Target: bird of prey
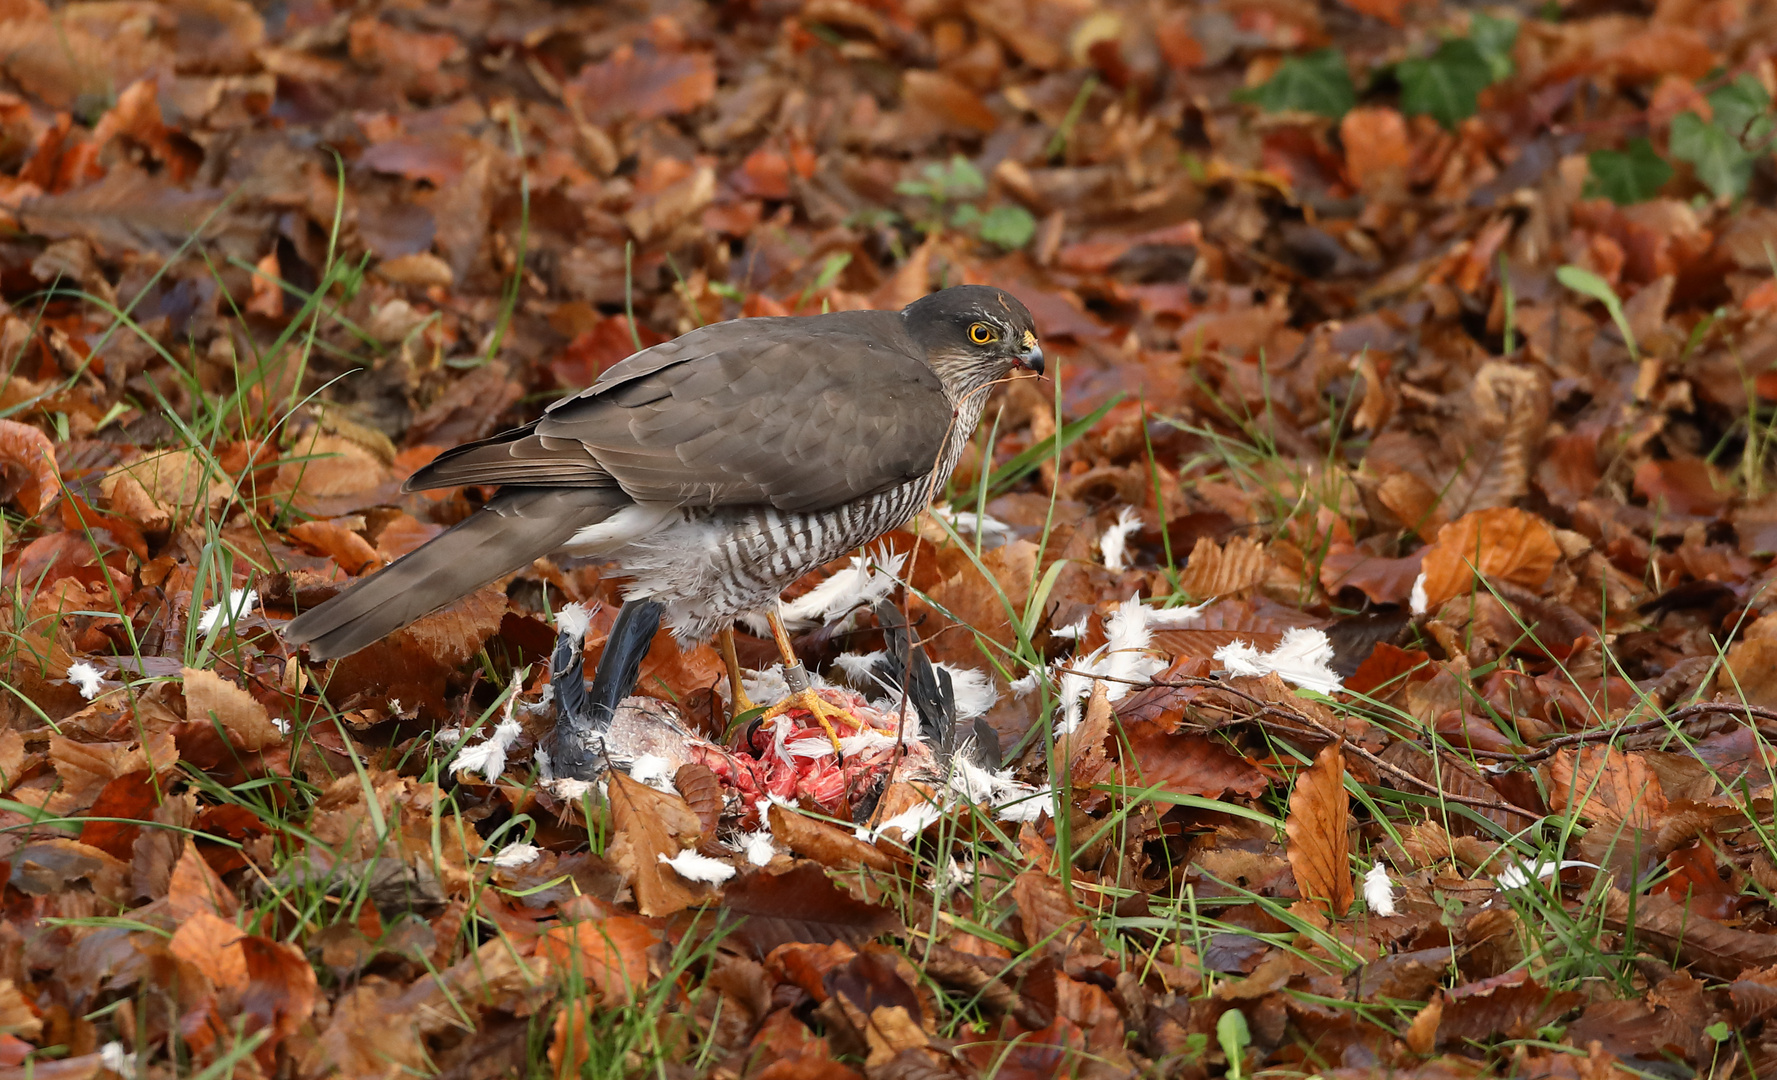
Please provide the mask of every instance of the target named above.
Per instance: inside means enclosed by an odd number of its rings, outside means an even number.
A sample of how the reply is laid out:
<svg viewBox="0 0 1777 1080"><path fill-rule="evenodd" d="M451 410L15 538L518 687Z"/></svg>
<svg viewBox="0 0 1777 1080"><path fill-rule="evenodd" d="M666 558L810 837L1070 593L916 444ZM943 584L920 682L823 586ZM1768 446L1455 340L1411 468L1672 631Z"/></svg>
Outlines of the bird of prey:
<svg viewBox="0 0 1777 1080"><path fill-rule="evenodd" d="M788 672L801 672L776 610L781 590L808 571L912 519L946 483L979 419L991 387L1019 367L1042 373L1043 358L1030 313L1016 298L997 288L967 285L940 290L896 311L845 311L806 317L740 319L706 326L632 355L528 425L445 452L406 481L405 490L496 484L501 488L481 509L418 549L285 625L284 637L319 659L348 655L553 551L614 562L626 578L625 600L655 603L682 644L720 637L738 709L746 708L732 642L732 624L743 614L764 612ZM824 707L805 685L792 696L831 732Z"/></svg>

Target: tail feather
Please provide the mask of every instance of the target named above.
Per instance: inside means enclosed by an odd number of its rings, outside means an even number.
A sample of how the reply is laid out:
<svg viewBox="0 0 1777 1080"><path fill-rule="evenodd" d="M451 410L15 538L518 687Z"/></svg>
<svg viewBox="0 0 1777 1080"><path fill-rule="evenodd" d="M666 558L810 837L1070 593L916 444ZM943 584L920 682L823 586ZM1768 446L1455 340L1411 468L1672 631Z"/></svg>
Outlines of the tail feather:
<svg viewBox="0 0 1777 1080"><path fill-rule="evenodd" d="M561 547L576 531L599 523L630 503L620 490L592 488L509 488L499 493L483 509L382 570L286 624L282 635L292 644L308 644L312 658L327 659L349 655Z"/></svg>

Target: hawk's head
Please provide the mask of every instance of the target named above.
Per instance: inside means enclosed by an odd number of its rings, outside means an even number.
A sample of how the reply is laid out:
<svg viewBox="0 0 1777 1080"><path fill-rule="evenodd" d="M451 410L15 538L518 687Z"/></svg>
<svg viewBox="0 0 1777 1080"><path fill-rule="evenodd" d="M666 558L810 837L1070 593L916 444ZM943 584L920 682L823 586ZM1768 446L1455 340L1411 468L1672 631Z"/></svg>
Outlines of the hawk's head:
<svg viewBox="0 0 1777 1080"><path fill-rule="evenodd" d="M1016 367L1042 374L1044 361L1030 312L1019 300L1003 290L989 286L962 285L932 293L909 305L903 312L910 336L925 349L927 361L953 391L994 382Z"/></svg>

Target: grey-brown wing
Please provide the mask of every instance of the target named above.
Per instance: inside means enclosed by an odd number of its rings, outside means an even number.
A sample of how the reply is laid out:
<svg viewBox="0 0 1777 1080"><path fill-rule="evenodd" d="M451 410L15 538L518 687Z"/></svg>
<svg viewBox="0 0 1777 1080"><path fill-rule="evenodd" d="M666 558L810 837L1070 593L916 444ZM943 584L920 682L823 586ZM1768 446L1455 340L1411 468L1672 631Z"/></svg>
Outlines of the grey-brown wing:
<svg viewBox="0 0 1777 1080"><path fill-rule="evenodd" d="M895 313L862 312L808 319L754 320L711 326L618 364L584 393L560 403L524 429L448 453L410 480L412 488L475 483L620 487L637 501L698 505L762 503L797 512L831 507L925 475L933 468L951 421L952 407L934 372L911 353Z"/></svg>

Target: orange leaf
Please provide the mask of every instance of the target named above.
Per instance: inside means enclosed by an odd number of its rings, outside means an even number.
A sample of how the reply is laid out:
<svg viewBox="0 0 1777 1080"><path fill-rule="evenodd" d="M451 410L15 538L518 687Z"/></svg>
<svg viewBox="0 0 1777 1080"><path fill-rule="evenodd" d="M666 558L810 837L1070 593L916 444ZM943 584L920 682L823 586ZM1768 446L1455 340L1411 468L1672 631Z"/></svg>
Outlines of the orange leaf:
<svg viewBox="0 0 1777 1080"><path fill-rule="evenodd" d="M1562 554L1548 525L1538 516L1509 507L1475 511L1440 529L1436 541L1425 549L1423 561L1424 589L1429 610L1469 591L1476 573L1536 588L1543 584Z"/></svg>
<svg viewBox="0 0 1777 1080"><path fill-rule="evenodd" d="M1344 785L1345 769L1341 744L1335 741L1319 752L1313 765L1298 776L1290 797L1286 828L1288 858L1302 896L1327 906L1336 917L1347 914L1356 896L1349 861L1349 801Z"/></svg>
<svg viewBox="0 0 1777 1080"><path fill-rule="evenodd" d="M1549 804L1555 812L1576 805L1580 816L1610 831L1619 826L1645 831L1658 828L1658 819L1668 806L1657 774L1652 771L1643 756L1610 747L1586 747L1578 751L1562 750L1549 762Z"/></svg>
<svg viewBox="0 0 1777 1080"><path fill-rule="evenodd" d="M218 989L245 990L249 978L244 955L238 943L247 935L237 925L206 912L196 912L180 923L167 948L173 955L192 964L204 972Z"/></svg>
<svg viewBox="0 0 1777 1080"><path fill-rule="evenodd" d="M334 522L317 520L304 522L291 527L289 531L291 536L306 547L334 559L347 574L357 576L377 567L381 561L379 553L358 533Z"/></svg>
<svg viewBox="0 0 1777 1080"><path fill-rule="evenodd" d="M251 753L282 743L285 736L272 721L266 708L245 689L206 669L184 668L182 672L189 721L196 723L219 723L236 749Z"/></svg>
<svg viewBox="0 0 1777 1080"><path fill-rule="evenodd" d="M237 943L245 962L247 985L241 1001L242 1012L259 1022L248 1029L269 1028L272 1033L257 1053L261 1064L269 1074L273 1069L278 1044L301 1029L313 1014L317 998L317 981L314 969L297 946L258 936L245 936Z"/></svg>
<svg viewBox="0 0 1777 1080"><path fill-rule="evenodd" d="M28 516L34 516L60 491L61 483L53 445L45 434L33 427L13 420L0 420L0 466L13 465L27 472L33 481L18 493L18 503Z"/></svg>
<svg viewBox="0 0 1777 1080"><path fill-rule="evenodd" d="M1654 507L1672 513L1716 517L1728 501L1727 485L1720 480L1714 468L1698 457L1676 460L1644 461L1634 472L1634 487L1636 492L1646 497Z"/></svg>
<svg viewBox="0 0 1777 1080"><path fill-rule="evenodd" d="M1346 6L1360 13L1375 17L1393 26L1398 26L1402 24L1401 12L1407 0L1341 0Z"/></svg>
<svg viewBox="0 0 1777 1080"><path fill-rule="evenodd" d="M577 972L606 1002L633 1002L639 992L653 983L647 952L660 938L643 920L630 916L614 916L550 928L538 942L537 953L561 970Z"/></svg>
<svg viewBox="0 0 1777 1080"><path fill-rule="evenodd" d="M1412 161L1412 152L1405 120L1397 110L1385 106L1352 109L1340 122L1340 137L1346 153L1346 169L1353 184L1366 194L1382 195L1404 191L1407 173Z"/></svg>

